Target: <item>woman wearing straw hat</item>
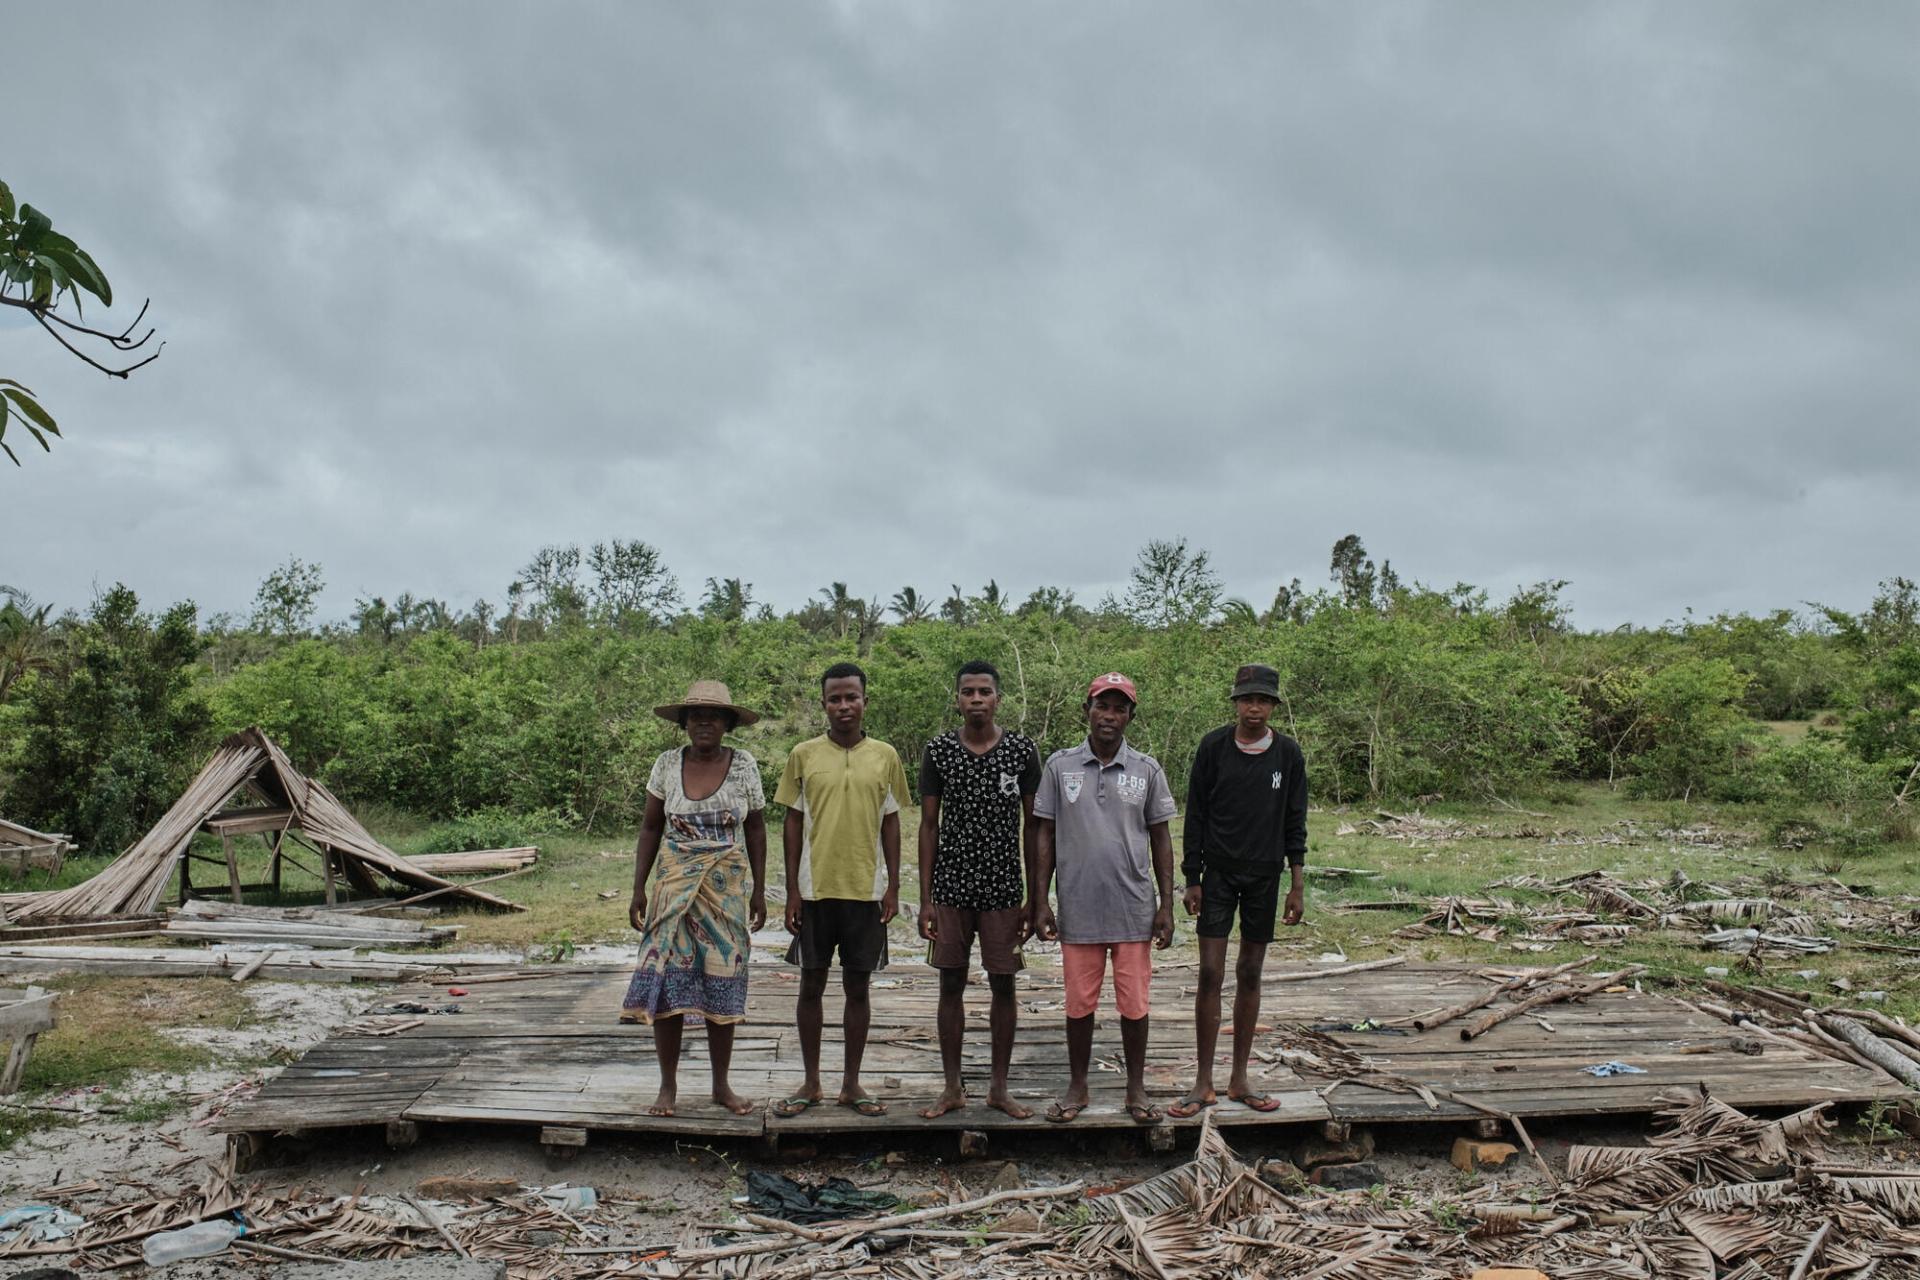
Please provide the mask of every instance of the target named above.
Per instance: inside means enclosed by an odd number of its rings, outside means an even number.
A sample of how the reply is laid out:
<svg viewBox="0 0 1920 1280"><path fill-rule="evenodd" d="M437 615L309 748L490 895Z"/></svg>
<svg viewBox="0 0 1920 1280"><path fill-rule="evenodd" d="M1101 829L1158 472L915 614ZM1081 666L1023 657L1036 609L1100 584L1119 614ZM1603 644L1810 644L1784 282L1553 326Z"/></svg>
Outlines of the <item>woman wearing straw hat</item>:
<svg viewBox="0 0 1920 1280"><path fill-rule="evenodd" d="M653 1025L662 1086L647 1115L673 1116L684 1022L706 1022L714 1102L739 1115L754 1105L733 1092L727 1081L735 1026L745 1015L750 933L765 924L765 799L759 768L751 753L723 745L726 731L758 720L756 712L733 704L728 687L717 681L695 681L681 701L655 708L656 714L683 727L688 745L662 753L653 764L639 839L630 921L641 932L640 959L623 1003L622 1020Z"/></svg>

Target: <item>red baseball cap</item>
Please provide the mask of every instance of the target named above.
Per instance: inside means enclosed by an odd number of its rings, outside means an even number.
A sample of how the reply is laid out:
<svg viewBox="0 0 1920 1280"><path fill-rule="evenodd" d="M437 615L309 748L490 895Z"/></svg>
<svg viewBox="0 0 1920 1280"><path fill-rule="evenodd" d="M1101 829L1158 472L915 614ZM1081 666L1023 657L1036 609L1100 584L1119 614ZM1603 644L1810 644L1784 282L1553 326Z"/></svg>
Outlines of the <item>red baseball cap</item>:
<svg viewBox="0 0 1920 1280"><path fill-rule="evenodd" d="M1117 691L1123 693L1129 701L1137 705L1138 697L1135 685L1128 677L1116 671L1103 674L1092 681L1088 689L1087 697L1089 701L1106 691Z"/></svg>

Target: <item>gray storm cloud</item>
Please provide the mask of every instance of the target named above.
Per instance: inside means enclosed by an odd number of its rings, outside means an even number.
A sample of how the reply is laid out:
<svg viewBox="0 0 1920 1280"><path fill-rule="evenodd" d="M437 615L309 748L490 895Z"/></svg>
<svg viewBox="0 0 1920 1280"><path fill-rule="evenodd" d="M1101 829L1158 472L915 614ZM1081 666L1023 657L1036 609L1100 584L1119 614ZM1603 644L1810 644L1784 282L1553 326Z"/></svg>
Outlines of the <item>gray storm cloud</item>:
<svg viewBox="0 0 1920 1280"><path fill-rule="evenodd" d="M152 295L167 354L127 384L104 383L18 323L0 327L0 370L36 388L69 438L1 480L14 519L0 578L61 604L83 604L97 582L243 611L259 578L288 553L324 563L335 617L362 591L492 599L540 544L638 536L659 545L684 583L735 575L784 608L838 579L866 596L995 580L1016 593L1051 582L1097 598L1150 536L1211 547L1232 591L1264 604L1279 581L1323 578L1330 543L1356 530L1407 577L1490 588L1562 576L1583 624L1656 623L1683 611L1864 601L1877 578L1916 571L1918 169L1902 160L1920 99L1911 64L1920 11L1897 5L1529 5L996 5L49 7L16 13L0 130L0 175L95 254L123 299Z"/></svg>

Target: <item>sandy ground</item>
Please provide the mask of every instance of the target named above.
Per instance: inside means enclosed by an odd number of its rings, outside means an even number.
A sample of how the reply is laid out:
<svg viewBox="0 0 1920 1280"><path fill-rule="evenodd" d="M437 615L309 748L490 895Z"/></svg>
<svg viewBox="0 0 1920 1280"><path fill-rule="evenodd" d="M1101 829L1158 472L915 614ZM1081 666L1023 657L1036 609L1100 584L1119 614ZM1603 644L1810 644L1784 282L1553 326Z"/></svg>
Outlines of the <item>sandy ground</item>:
<svg viewBox="0 0 1920 1280"><path fill-rule="evenodd" d="M1187 1158L1186 1150L1152 1156L1139 1133L1120 1131L1036 1136L979 1160L958 1160L951 1136L849 1133L826 1142L810 1160L774 1162L758 1147L601 1136L575 1158L557 1164L524 1131L473 1127L431 1127L411 1150L390 1151L377 1130L328 1136L324 1142L276 1144L252 1178L264 1188L304 1187L323 1195L359 1192L386 1201L379 1207L404 1218L409 1211L395 1197L437 1174L511 1177L528 1186L592 1185L625 1239L671 1244L700 1224L726 1220L749 1169L771 1168L803 1181L839 1176L925 1204L968 1198L1017 1178L1024 1183L1086 1182L1108 1186L1150 1176ZM126 1187L129 1198L162 1194L198 1183L225 1156L225 1139L205 1127L222 1090L277 1068L215 1067L185 1077L150 1075L119 1091L122 1097L187 1093L203 1100L147 1124L97 1112L67 1126L32 1134L0 1159L0 1208L30 1200L34 1189L89 1178ZM385 987L255 982L244 989L263 1017L242 1030L194 1028L168 1032L208 1046L225 1058L256 1061L271 1050L304 1051L358 1011L387 999ZM1545 1185L1541 1174L1524 1156L1498 1172L1464 1175L1447 1162L1458 1126L1440 1124L1379 1130L1374 1161L1389 1197L1426 1201L1460 1193L1481 1178L1513 1184L1518 1198ZM1535 1137L1549 1163L1559 1170L1569 1142L1638 1145L1647 1130L1637 1123L1536 1125ZM1832 1149L1841 1162L1910 1168L1920 1154L1907 1137L1868 1146L1850 1125ZM1231 1135L1243 1157L1288 1158L1298 1133L1238 1130ZM90 1095L76 1091L55 1104L88 1107Z"/></svg>

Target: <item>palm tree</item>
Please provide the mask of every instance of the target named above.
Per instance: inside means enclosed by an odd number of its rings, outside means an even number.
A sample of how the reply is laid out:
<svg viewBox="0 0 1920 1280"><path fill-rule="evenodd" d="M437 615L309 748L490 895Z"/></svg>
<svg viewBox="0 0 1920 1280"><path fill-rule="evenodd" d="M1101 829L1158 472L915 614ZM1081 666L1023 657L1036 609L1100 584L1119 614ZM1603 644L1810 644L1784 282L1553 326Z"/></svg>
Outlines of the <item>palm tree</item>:
<svg viewBox="0 0 1920 1280"><path fill-rule="evenodd" d="M844 639L848 633L849 623L856 615L862 603L850 594L846 582L833 582L829 587L821 589L819 593L830 611L840 638Z"/></svg>
<svg viewBox="0 0 1920 1280"><path fill-rule="evenodd" d="M861 656L870 654L872 642L884 625L885 608L876 596L870 603L855 599L853 603L858 630L858 650Z"/></svg>
<svg viewBox="0 0 1920 1280"><path fill-rule="evenodd" d="M50 654L51 631L47 624L52 605L36 605L30 594L11 587L0 587L0 594L8 598L0 609L0 704L5 701L13 685L30 671L50 669L53 664Z"/></svg>
<svg viewBox="0 0 1920 1280"><path fill-rule="evenodd" d="M962 588L957 584L953 584L952 595L942 604L940 612L942 617L955 624L963 626L968 623L970 615L969 606Z"/></svg>
<svg viewBox="0 0 1920 1280"><path fill-rule="evenodd" d="M1242 598L1234 597L1223 602L1220 607L1221 616L1220 620L1223 625L1252 627L1259 624L1259 615L1252 605Z"/></svg>
<svg viewBox="0 0 1920 1280"><path fill-rule="evenodd" d="M706 617L730 622L745 621L752 606L751 585L738 578L719 580L708 578L705 583L706 591L700 610Z"/></svg>
<svg viewBox="0 0 1920 1280"><path fill-rule="evenodd" d="M893 595L891 608L901 623L906 624L925 620L932 615L929 602L919 595L914 587L909 585Z"/></svg>

